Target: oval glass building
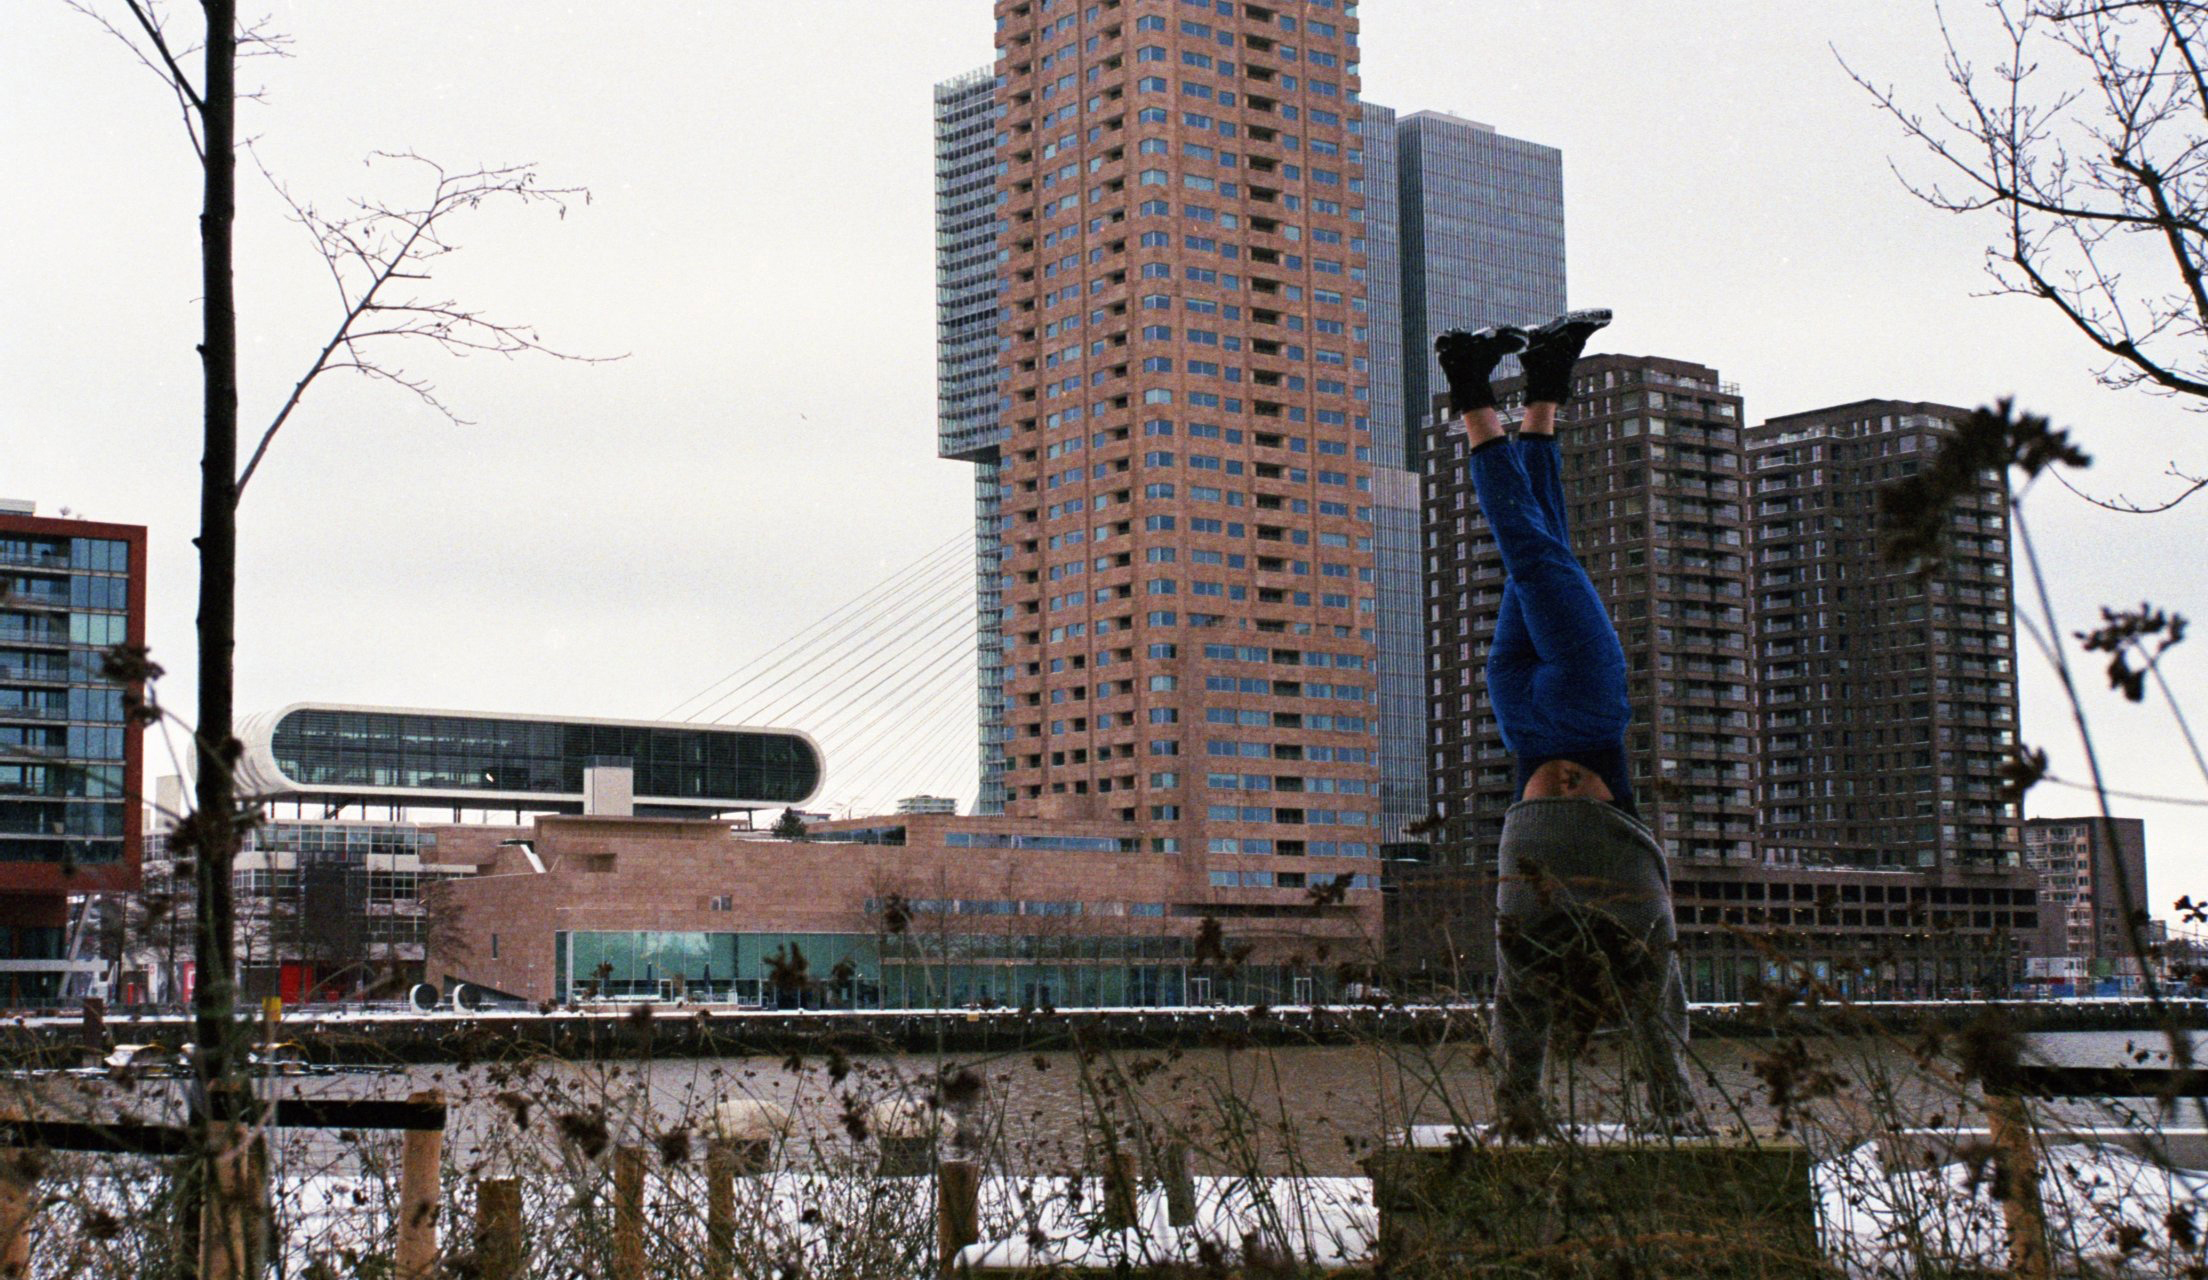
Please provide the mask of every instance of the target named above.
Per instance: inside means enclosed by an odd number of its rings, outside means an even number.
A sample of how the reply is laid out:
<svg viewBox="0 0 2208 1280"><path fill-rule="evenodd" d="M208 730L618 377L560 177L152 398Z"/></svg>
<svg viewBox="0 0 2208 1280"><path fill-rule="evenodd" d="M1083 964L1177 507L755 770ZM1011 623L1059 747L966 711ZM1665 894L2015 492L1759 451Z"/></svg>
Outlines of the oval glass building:
<svg viewBox="0 0 2208 1280"><path fill-rule="evenodd" d="M817 742L799 730L303 703L240 721L240 789L265 798L314 799L330 805L377 804L582 812L585 766L610 762L632 768L634 812L639 815L692 817L803 804L817 792L824 766Z"/></svg>

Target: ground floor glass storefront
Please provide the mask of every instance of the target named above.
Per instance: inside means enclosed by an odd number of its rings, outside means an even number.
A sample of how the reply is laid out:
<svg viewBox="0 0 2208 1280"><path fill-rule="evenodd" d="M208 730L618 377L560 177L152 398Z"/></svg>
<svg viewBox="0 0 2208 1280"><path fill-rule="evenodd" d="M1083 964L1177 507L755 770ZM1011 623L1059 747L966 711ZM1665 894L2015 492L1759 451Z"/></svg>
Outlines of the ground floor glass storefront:
<svg viewBox="0 0 2208 1280"><path fill-rule="evenodd" d="M1196 964L1192 938L1176 935L901 934L751 933L656 931L561 931L555 937L555 995L558 1000L682 1000L774 1008L924 1009L950 1007L1160 1007L1225 1003L1303 1004L1340 998L1331 972L1307 967Z"/></svg>

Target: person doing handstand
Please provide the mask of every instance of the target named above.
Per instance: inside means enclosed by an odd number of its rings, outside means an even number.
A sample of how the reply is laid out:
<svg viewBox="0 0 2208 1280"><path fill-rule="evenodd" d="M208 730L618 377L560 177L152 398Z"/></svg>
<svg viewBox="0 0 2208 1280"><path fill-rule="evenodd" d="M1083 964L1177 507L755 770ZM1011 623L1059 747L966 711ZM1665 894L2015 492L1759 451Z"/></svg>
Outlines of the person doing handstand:
<svg viewBox="0 0 2208 1280"><path fill-rule="evenodd" d="M1531 1136L1550 1128L1540 1086L1552 1027L1561 1012L1584 1026L1614 1006L1623 1013L1655 1119L1672 1128L1686 1123L1689 1101L1682 1061L1687 1025L1668 878L1661 849L1635 807L1624 744L1630 717L1623 650L1602 601L1570 546L1555 434L1558 410L1570 397L1573 369L1589 336L1610 322L1609 310L1573 311L1531 331L1509 326L1444 333L1434 345L1468 444L1468 465L1478 500L1496 539L1508 575L1486 668L1488 696L1516 764L1519 798L1507 811L1499 849L1495 1015L1498 1114L1506 1136ZM1524 375L1525 409L1515 442L1506 434L1489 380L1500 359L1517 353Z"/></svg>

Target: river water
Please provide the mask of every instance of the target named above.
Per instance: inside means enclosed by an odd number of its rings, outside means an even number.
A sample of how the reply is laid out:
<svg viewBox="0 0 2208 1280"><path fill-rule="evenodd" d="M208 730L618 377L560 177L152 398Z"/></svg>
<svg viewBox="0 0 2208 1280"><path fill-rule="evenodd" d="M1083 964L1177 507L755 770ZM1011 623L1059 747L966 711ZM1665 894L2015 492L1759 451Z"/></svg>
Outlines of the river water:
<svg viewBox="0 0 2208 1280"><path fill-rule="evenodd" d="M440 1089L451 1107L446 1150L465 1170L531 1162L560 1163L601 1141L658 1143L663 1154L682 1155L681 1132L698 1133L716 1101L749 1098L778 1103L796 1118L782 1159L797 1166L873 1160L876 1104L898 1102L955 1118L955 1146L1009 1172L1052 1174L1095 1168L1094 1135L1107 1125L1148 1145L1184 1141L1209 1173L1354 1174L1363 1155L1410 1123L1482 1122L1491 1114L1490 1064L1480 1045L1379 1045L975 1055L711 1059L580 1063L543 1060L277 1081L279 1093L396 1098L421 1089ZM1817 1145L1848 1145L1883 1128L1982 1123L1975 1095L1953 1082L1952 1044L1935 1045L1899 1037L1785 1040L1704 1037L1693 1043L1691 1076L1703 1109L1718 1125L1790 1126ZM1553 1077L1559 1104L1581 1121L1618 1120L1632 1114L1614 1042L1599 1040ZM2027 1036L2027 1058L2074 1065L2161 1064L2167 1052L2157 1033L2069 1032ZM331 1135L294 1135L286 1146L314 1165L365 1145ZM2175 1123L2203 1124L2191 1111Z"/></svg>

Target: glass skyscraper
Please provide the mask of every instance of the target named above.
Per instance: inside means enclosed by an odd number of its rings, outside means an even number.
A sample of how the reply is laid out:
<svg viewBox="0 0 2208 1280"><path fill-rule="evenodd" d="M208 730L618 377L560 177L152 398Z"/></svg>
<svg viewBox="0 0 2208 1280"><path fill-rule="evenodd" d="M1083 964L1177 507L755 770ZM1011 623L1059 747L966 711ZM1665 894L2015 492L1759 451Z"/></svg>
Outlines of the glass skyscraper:
<svg viewBox="0 0 2208 1280"><path fill-rule="evenodd" d="M979 792L974 812L999 813L1003 807L1004 674L1002 640L1000 447L1006 436L1001 355L1007 344L1000 334L1002 284L997 269L1004 197L996 179L1006 166L997 157L998 124L1004 113L996 99L997 77L985 67L937 84L934 99L937 256L938 456L974 462L978 663Z"/></svg>
<svg viewBox="0 0 2208 1280"><path fill-rule="evenodd" d="M1373 434L1375 571L1377 576L1378 709L1383 839L1393 843L1430 814L1424 594L1419 548L1421 439L1433 395L1445 388L1432 354L1433 335L1450 328L1540 322L1565 309L1561 152L1453 117L1424 111L1399 118L1389 107L1364 105L1368 236L1372 247L1370 347L1373 421L1387 425Z"/></svg>
<svg viewBox="0 0 2208 1280"><path fill-rule="evenodd" d="M1451 328L1478 328L1497 323L1541 324L1566 308L1562 157L1558 149L1501 134L1489 126L1433 111L1403 116L1396 125L1403 302L1402 338L1406 468L1419 470L1422 425L1436 393L1447 390L1432 352L1433 337ZM1516 361L1506 361L1497 377L1513 374Z"/></svg>

